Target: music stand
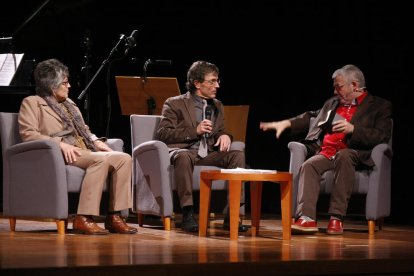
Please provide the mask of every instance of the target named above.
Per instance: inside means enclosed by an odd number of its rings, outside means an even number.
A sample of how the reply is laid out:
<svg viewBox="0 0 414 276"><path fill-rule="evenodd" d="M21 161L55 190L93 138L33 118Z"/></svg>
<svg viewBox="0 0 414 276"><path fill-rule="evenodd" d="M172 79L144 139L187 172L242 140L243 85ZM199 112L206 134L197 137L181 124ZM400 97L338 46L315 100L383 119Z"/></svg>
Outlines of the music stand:
<svg viewBox="0 0 414 276"><path fill-rule="evenodd" d="M115 76L121 109L122 115L140 114L141 115L161 115L163 105L166 99L170 97L180 95L180 91L177 80L176 78L160 77L147 77L145 83L142 77L136 76Z"/></svg>

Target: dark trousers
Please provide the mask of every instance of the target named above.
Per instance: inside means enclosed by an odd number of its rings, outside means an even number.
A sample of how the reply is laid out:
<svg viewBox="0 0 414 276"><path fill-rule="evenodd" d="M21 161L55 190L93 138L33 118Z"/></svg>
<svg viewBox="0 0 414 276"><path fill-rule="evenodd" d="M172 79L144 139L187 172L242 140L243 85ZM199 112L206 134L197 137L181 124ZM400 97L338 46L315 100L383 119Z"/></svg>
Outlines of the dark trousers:
<svg viewBox="0 0 414 276"><path fill-rule="evenodd" d="M238 167L245 168L245 157L244 152L238 150L234 150L222 152L215 151L210 153L204 158L200 158L197 153L198 149L182 149L175 151L171 158L171 161L174 167L174 177L176 187L180 202L181 207L193 205L192 188L193 175L194 165L202 165L215 166L227 169L237 168Z"/></svg>
<svg viewBox="0 0 414 276"><path fill-rule="evenodd" d="M355 168L359 163L359 159L355 150L349 149L343 149L338 152L332 160L329 159L322 155L317 155L313 156L304 162L301 167L298 190L296 217L304 215L316 220L316 207L320 191L320 185L321 177L325 171L332 170L334 171L334 181L330 198L328 213L332 215L345 216L349 201L355 181Z"/></svg>

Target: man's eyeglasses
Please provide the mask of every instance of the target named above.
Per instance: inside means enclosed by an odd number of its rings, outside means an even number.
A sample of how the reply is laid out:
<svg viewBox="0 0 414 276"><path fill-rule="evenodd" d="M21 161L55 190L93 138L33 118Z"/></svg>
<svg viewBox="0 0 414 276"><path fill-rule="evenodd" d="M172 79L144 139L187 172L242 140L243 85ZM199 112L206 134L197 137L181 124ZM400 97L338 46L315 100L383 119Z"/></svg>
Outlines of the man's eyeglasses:
<svg viewBox="0 0 414 276"><path fill-rule="evenodd" d="M69 87L69 81L64 81L62 82L61 83L61 84L67 87L68 85Z"/></svg>
<svg viewBox="0 0 414 276"><path fill-rule="evenodd" d="M220 79L213 79L209 80L205 80L202 82L206 82L209 86L210 85L220 84Z"/></svg>

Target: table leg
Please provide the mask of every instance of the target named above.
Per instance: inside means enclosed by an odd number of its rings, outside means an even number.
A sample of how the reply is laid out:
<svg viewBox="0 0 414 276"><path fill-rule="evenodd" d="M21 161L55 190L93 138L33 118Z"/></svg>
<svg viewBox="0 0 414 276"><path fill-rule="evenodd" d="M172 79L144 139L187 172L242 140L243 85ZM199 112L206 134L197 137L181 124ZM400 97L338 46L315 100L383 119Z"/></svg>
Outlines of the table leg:
<svg viewBox="0 0 414 276"><path fill-rule="evenodd" d="M200 178L200 193L199 214L199 236L204 237L207 235L207 231L208 217L210 208L211 188L212 182L210 179L206 179Z"/></svg>
<svg viewBox="0 0 414 276"><path fill-rule="evenodd" d="M260 181L251 181L250 189L251 199L251 215L252 225L251 232L252 236L254 236L258 235L260 226L261 210L262 188L262 182Z"/></svg>
<svg viewBox="0 0 414 276"><path fill-rule="evenodd" d="M238 238L238 229L240 210L241 185L241 180L232 180L230 181L229 182L229 201L230 201L229 205L230 233L230 240L237 240Z"/></svg>
<svg viewBox="0 0 414 276"><path fill-rule="evenodd" d="M291 220L292 198L292 178L290 177L289 181L280 182L281 205L282 225L282 235L284 240L288 240L291 239Z"/></svg>

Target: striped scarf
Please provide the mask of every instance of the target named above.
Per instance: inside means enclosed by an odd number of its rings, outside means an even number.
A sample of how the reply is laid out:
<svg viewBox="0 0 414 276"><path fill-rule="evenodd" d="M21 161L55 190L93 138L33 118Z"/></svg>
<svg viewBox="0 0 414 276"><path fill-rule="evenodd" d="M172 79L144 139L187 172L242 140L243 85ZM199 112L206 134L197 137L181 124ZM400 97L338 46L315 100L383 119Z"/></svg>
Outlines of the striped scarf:
<svg viewBox="0 0 414 276"><path fill-rule="evenodd" d="M80 112L77 111L72 103L67 100L61 103L67 109L67 113L60 105L55 98L56 97L50 96L43 97L48 104L52 109L54 111L59 115L63 122L65 130L72 130L73 136L75 136L78 134L82 137L84 142L88 149L92 151L98 151L93 142L90 138L87 127L85 124Z"/></svg>

